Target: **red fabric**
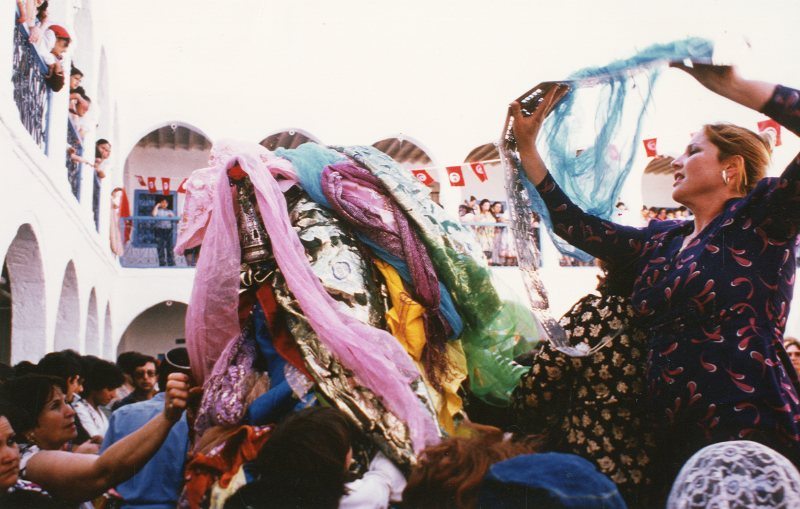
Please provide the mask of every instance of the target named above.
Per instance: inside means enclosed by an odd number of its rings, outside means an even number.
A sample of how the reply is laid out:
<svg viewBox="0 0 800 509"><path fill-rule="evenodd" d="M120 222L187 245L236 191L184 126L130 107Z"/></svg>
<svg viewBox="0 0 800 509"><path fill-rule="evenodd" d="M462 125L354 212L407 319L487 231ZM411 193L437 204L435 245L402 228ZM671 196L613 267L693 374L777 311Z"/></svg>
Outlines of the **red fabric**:
<svg viewBox="0 0 800 509"><path fill-rule="evenodd" d="M270 334L272 338L273 345L278 353L288 362L294 367L299 370L310 379L312 378L305 365L299 349L293 338L289 332L282 314L282 310L278 305L272 289L269 285L262 285L257 292L257 297L267 319Z"/></svg>
<svg viewBox="0 0 800 509"><path fill-rule="evenodd" d="M188 463L185 472L185 483L180 505L193 508L202 507L203 500L207 497L214 483L218 481L221 488L226 488L242 464L256 459L261 449L267 441L271 434L272 428L268 426L264 427L242 426L237 430L226 440L221 448L217 447L208 454L198 453Z"/></svg>
<svg viewBox="0 0 800 509"><path fill-rule="evenodd" d="M139 185L146 188L147 184L144 179L141 175L135 175L135 176L137 179Z"/></svg>
<svg viewBox="0 0 800 509"><path fill-rule="evenodd" d="M762 132L770 129L774 129L776 133L775 142L775 146L781 146L781 125L772 119L768 119L757 123L759 132Z"/></svg>
<svg viewBox="0 0 800 509"><path fill-rule="evenodd" d="M464 186L465 184L461 166L451 166L447 167L448 176L451 186L458 187Z"/></svg>
<svg viewBox="0 0 800 509"><path fill-rule="evenodd" d="M411 170L414 176L421 182L425 185L428 186L432 185L435 181L428 172L424 169L415 169Z"/></svg>
<svg viewBox="0 0 800 509"><path fill-rule="evenodd" d="M131 215L129 202L126 191L123 188L120 201L120 217L125 218ZM132 229L132 221L126 219L124 229L123 236L126 243L130 240Z"/></svg>
<svg viewBox="0 0 800 509"><path fill-rule="evenodd" d="M655 157L657 154L657 138L647 139L643 140L643 144L645 148L648 157Z"/></svg>
<svg viewBox="0 0 800 509"><path fill-rule="evenodd" d="M162 190L164 195L168 195L170 191L170 189L171 179L167 177L162 177L161 180L162 186Z"/></svg>
<svg viewBox="0 0 800 509"><path fill-rule="evenodd" d="M178 193L186 193L186 190L185 185L188 179L189 178L184 178L179 185L178 189L177 190Z"/></svg>
<svg viewBox="0 0 800 509"><path fill-rule="evenodd" d="M156 177L147 177L147 183L148 191L151 193L156 193Z"/></svg>
<svg viewBox="0 0 800 509"><path fill-rule="evenodd" d="M485 170L483 163L478 162L476 163L471 163L471 167L473 171L477 177L481 182L485 182L488 178L488 176Z"/></svg>

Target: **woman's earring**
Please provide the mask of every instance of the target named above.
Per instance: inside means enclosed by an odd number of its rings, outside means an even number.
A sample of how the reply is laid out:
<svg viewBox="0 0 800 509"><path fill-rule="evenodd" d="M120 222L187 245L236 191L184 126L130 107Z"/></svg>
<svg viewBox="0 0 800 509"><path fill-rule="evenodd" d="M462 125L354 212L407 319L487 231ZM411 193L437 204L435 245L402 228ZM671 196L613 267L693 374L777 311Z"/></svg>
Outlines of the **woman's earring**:
<svg viewBox="0 0 800 509"><path fill-rule="evenodd" d="M729 178L726 170L723 170L722 173L722 178L725 185L726 185L730 182L730 178Z"/></svg>

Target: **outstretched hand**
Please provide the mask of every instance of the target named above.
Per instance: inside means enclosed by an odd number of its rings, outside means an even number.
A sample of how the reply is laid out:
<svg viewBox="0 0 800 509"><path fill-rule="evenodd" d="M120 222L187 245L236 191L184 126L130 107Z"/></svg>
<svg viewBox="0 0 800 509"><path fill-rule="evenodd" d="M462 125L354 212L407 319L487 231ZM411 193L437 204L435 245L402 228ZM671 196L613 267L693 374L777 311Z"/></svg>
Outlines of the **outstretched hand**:
<svg viewBox="0 0 800 509"><path fill-rule="evenodd" d="M189 376L183 373L171 373L168 378L165 390L164 407L164 414L167 419L172 422L178 421L187 406L187 400L189 396Z"/></svg>
<svg viewBox="0 0 800 509"><path fill-rule="evenodd" d="M512 128L521 162L524 170L528 178L534 185L538 185L547 175L547 169L536 147L536 141L545 119L569 90L569 86L564 84L554 84L542 95L529 117L523 114L521 105L517 100L509 106L509 113L512 119Z"/></svg>
<svg viewBox="0 0 800 509"><path fill-rule="evenodd" d="M690 67L681 62L670 63L670 67L680 69L693 77L704 86L715 93L728 97L729 96L726 92L732 91L742 80L737 68L733 66L723 65L715 65L695 63Z"/></svg>
<svg viewBox="0 0 800 509"><path fill-rule="evenodd" d="M702 64L694 62L691 67L679 62L673 62L670 66L686 72L711 91L749 108L760 111L764 106L771 96L775 88L775 84L759 81L744 79L735 66Z"/></svg>
<svg viewBox="0 0 800 509"><path fill-rule="evenodd" d="M513 119L512 129L517 142L517 146L520 150L535 149L535 145L536 139L545 119L570 89L564 85L556 84L546 91L530 116L525 116L522 112L522 107L518 101L511 103L509 107L509 112Z"/></svg>

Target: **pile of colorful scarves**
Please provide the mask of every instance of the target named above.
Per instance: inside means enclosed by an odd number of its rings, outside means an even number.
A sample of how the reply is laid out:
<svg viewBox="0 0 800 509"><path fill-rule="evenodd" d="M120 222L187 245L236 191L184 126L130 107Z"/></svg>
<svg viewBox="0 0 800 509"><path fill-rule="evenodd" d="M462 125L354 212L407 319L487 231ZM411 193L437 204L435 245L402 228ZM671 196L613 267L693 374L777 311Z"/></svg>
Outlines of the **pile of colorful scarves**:
<svg viewBox="0 0 800 509"><path fill-rule="evenodd" d="M204 386L204 395L194 428L199 435L216 426L262 425L276 422L291 411L313 404L333 405L345 412L370 440L371 445L402 466L412 465L419 451L454 433L465 412L462 396L467 395L499 407L508 406L511 392L526 369L513 359L531 350L539 338L538 327L529 312L500 298L480 246L471 232L443 210L412 173L373 147L328 147L312 143L271 152L259 145L222 140L213 147L209 168L195 171L189 180L176 251L202 246L186 323L187 345L196 382ZM245 284L235 182L247 182L269 255L256 282Z"/></svg>

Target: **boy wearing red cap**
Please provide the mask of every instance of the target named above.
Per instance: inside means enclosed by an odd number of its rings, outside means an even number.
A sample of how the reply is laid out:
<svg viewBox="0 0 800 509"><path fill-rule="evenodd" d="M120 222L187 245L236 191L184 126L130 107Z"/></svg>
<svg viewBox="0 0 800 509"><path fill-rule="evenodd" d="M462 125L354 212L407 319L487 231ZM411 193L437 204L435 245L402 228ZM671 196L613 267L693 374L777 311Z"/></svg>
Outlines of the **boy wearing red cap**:
<svg viewBox="0 0 800 509"><path fill-rule="evenodd" d="M49 68L47 75L45 77L45 82L54 92L58 92L63 88L65 81L64 73L61 63L64 54L68 48L72 39L66 29L59 25L54 25L48 26L48 31L52 32L52 36L48 33L48 38L54 36L55 40L49 53L44 55L44 59Z"/></svg>

